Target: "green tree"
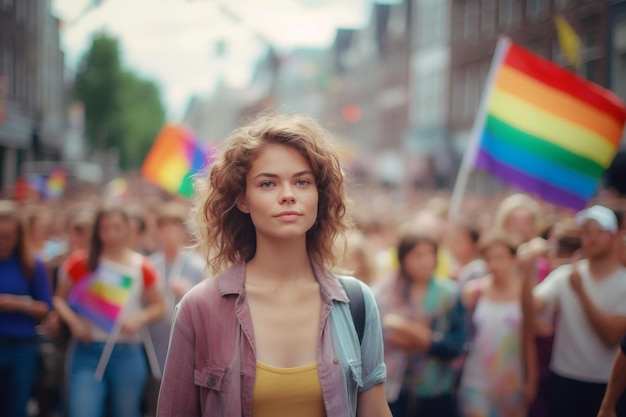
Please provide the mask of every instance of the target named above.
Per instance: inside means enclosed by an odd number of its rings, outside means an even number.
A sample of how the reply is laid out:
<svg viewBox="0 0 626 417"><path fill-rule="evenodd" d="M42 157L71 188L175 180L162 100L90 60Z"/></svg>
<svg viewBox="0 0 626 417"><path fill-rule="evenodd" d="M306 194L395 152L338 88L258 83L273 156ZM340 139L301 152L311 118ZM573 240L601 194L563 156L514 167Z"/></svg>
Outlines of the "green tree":
<svg viewBox="0 0 626 417"><path fill-rule="evenodd" d="M91 150L104 150L115 148L119 151L121 169L138 168L141 164L165 120L165 111L161 100L159 88L154 82L143 79L130 70L122 68L119 41L106 34L100 33L94 37L90 48L83 57L76 78L74 89L74 97L83 102L85 109L85 133Z"/></svg>

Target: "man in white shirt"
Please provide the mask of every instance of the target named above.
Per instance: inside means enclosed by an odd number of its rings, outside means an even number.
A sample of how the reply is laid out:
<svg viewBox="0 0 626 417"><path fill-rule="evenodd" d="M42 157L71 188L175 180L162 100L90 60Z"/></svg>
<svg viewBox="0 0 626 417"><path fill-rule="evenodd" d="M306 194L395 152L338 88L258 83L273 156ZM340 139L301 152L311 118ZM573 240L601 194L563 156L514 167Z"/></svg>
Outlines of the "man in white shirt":
<svg viewBox="0 0 626 417"><path fill-rule="evenodd" d="M612 210L602 206L594 206L577 214L576 219L582 229L581 242L585 259L570 265L565 265L556 269L533 290L535 313L550 309L558 311L554 344L550 366L551 372L551 391L549 395L549 417L595 416L600 407L621 337L626 331L626 269L621 265L617 249L623 234L619 230L617 216ZM626 404L622 400L617 408L617 416L626 416Z"/></svg>

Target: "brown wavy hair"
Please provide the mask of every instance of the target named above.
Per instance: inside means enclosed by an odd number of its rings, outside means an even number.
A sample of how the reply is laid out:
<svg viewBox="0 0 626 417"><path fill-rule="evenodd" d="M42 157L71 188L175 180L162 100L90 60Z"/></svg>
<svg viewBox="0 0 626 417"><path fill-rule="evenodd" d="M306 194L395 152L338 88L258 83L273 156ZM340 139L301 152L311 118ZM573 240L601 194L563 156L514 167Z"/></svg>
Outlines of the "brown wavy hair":
<svg viewBox="0 0 626 417"><path fill-rule="evenodd" d="M13 252L18 256L21 269L24 275L28 279L32 279L34 276L35 264L35 257L28 240L25 229L24 220L20 213L20 208L15 202L8 200L0 200L0 220L7 220L16 222L17 232L17 241Z"/></svg>
<svg viewBox="0 0 626 417"><path fill-rule="evenodd" d="M246 190L246 177L261 148L266 144L280 144L292 147L302 155L311 167L318 190L318 212L316 222L306 233L307 250L311 258L331 269L337 264L339 254L334 243L337 237L343 235L348 226L344 178L337 152L330 134L312 119L299 115L285 115L263 114L234 131L226 141L210 168L210 172L198 175L195 179L196 200L194 210L196 248L205 258L213 273L218 273L234 263L251 261L256 251L256 233L250 215L240 211L236 206L238 199L244 195Z"/></svg>

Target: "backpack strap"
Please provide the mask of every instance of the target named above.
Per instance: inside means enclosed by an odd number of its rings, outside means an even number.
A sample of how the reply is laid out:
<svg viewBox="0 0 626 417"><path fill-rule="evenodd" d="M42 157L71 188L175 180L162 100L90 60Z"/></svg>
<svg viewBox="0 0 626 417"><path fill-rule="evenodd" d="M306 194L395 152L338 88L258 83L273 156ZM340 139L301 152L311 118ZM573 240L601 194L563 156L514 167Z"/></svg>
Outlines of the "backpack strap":
<svg viewBox="0 0 626 417"><path fill-rule="evenodd" d="M363 339L365 326L365 302L363 292L359 282L356 278L343 276L337 276L337 277L347 294L349 301L349 306L354 326L358 336L359 342L361 344Z"/></svg>

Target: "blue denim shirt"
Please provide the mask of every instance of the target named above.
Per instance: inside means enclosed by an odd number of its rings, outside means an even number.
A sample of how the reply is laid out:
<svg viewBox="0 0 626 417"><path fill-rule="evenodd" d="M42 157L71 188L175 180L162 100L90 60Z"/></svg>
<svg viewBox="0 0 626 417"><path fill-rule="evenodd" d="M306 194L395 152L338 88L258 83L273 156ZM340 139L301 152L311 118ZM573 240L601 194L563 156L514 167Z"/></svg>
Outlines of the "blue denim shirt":
<svg viewBox="0 0 626 417"><path fill-rule="evenodd" d="M157 413L158 417L220 416L225 417L250 417L256 369L255 343L251 317L245 294L245 264L239 262L212 280L204 281L187 293L177 308L162 382ZM361 284L364 294L366 317L363 341L361 348L351 316L347 296L337 279L321 267L314 264L314 272L319 283L322 300L318 357L318 370L327 417L343 417L356 416L357 394L385 381L386 369L384 362L382 333L379 313L373 294L365 284Z"/></svg>

